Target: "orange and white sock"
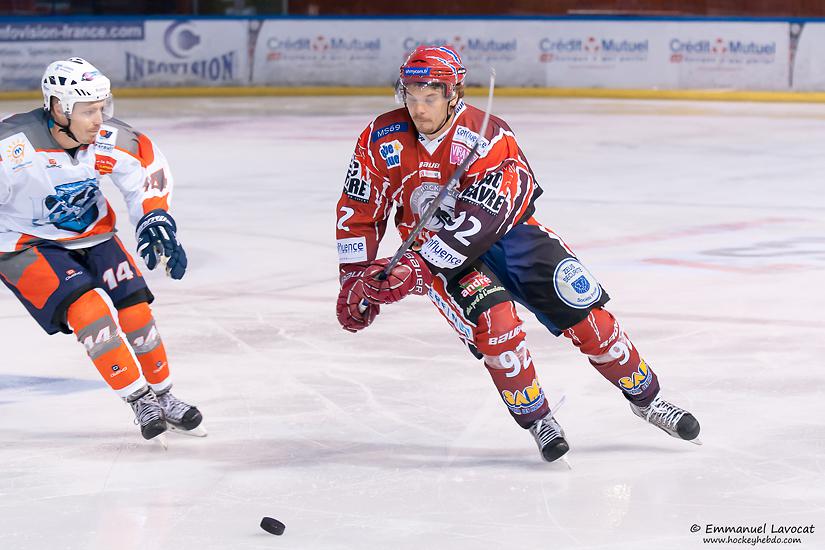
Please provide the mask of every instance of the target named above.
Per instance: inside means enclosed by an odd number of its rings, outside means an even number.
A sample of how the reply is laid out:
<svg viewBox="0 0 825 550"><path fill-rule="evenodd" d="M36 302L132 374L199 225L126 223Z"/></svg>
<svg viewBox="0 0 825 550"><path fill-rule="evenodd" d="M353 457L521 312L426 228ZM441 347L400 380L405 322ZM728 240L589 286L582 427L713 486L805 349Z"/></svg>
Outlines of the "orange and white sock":
<svg viewBox="0 0 825 550"><path fill-rule="evenodd" d="M165 348L159 334L149 305L143 302L118 310L120 324L140 364L145 378L155 392L159 393L167 389L172 385Z"/></svg>
<svg viewBox="0 0 825 550"><path fill-rule="evenodd" d="M67 311L67 319L79 342L83 344L91 360L106 382L120 397L125 398L147 384L130 348L122 338L108 302L101 295L98 290L90 290L81 296L70 305Z"/></svg>

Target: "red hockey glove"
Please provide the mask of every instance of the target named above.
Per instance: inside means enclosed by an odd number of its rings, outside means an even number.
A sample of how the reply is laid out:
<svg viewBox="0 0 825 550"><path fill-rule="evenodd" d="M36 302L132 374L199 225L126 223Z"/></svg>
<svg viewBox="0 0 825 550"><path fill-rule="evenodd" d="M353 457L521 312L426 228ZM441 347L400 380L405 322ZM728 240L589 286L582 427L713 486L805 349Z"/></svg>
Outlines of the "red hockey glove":
<svg viewBox="0 0 825 550"><path fill-rule="evenodd" d="M411 293L421 295L425 294L432 283L433 277L428 267L420 256L416 252L408 251L403 255L398 263L384 280L377 279L389 262L389 258L375 259L366 269L362 277L364 284L364 293L371 302L386 304L397 302Z"/></svg>
<svg viewBox="0 0 825 550"><path fill-rule="evenodd" d="M370 302L362 313L359 307L364 300L364 294L362 276L364 272L364 265L353 264L342 268L340 276L341 286L338 298L336 311L338 320L342 327L346 330L354 333L370 325L380 311L380 306Z"/></svg>

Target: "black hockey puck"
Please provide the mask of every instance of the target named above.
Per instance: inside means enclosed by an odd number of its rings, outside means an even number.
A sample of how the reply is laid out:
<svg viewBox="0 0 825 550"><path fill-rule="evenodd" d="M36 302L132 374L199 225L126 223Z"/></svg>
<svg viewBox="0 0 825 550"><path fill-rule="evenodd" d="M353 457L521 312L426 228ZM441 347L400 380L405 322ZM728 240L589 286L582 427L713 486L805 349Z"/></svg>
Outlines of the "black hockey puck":
<svg viewBox="0 0 825 550"><path fill-rule="evenodd" d="M269 517L263 517L260 524L261 528L266 531L272 534L277 535L282 535L285 529L285 525L279 521L273 518Z"/></svg>

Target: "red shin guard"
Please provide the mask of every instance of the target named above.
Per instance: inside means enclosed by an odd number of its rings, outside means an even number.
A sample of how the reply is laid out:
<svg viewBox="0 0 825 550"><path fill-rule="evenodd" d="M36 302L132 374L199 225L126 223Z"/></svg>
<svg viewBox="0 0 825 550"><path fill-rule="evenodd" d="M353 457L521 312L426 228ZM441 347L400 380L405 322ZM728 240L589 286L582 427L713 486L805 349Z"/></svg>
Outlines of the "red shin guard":
<svg viewBox="0 0 825 550"><path fill-rule="evenodd" d="M596 308L590 312L586 318L569 329L564 331L564 335L572 340L582 353L588 356L590 362L603 377L623 391L630 400L642 405L649 403L658 394L659 386L656 375L640 356L637 350L612 314L602 308Z"/></svg>
<svg viewBox="0 0 825 550"><path fill-rule="evenodd" d="M524 428L528 428L536 420L545 416L550 411L543 390L538 381L522 328L522 324L511 301L495 305L480 316L474 335L476 348L484 355L484 362L502 398L516 422Z"/></svg>

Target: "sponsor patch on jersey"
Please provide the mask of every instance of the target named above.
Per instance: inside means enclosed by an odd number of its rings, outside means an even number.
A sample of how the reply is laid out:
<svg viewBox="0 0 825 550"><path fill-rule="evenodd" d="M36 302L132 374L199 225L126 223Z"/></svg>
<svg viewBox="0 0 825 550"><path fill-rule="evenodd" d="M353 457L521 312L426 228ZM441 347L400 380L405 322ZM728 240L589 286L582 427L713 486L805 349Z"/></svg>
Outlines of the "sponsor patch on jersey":
<svg viewBox="0 0 825 550"><path fill-rule="evenodd" d="M460 144L456 143L451 143L450 150L450 163L455 165L459 165L466 159L470 152L470 149Z"/></svg>
<svg viewBox="0 0 825 550"><path fill-rule="evenodd" d="M114 158L104 155L97 154L95 158L95 170L102 175L111 174L117 161Z"/></svg>
<svg viewBox="0 0 825 550"><path fill-rule="evenodd" d="M491 214L497 215L506 201L506 197L501 192L501 183L503 176L501 172L494 172L473 183L461 193L460 198L463 202L476 205Z"/></svg>
<svg viewBox="0 0 825 550"><path fill-rule="evenodd" d="M372 132L371 137L371 141L374 142L378 141L380 139L392 134L397 133L407 132L409 126L407 122L397 122L381 128Z"/></svg>
<svg viewBox="0 0 825 550"><path fill-rule="evenodd" d="M353 157L348 168L344 184L344 192L349 198L358 202L368 203L370 198L370 186L361 176L361 166L357 159Z"/></svg>
<svg viewBox="0 0 825 550"><path fill-rule="evenodd" d="M441 176L440 171L428 170L419 170L419 176L422 178L426 178L440 180Z"/></svg>
<svg viewBox="0 0 825 550"><path fill-rule="evenodd" d="M619 383L623 390L630 395L639 395L649 386L652 380L652 374L648 365L642 360L637 370L629 376L620 378Z"/></svg>
<svg viewBox="0 0 825 550"><path fill-rule="evenodd" d="M554 273L554 287L557 294L562 301L569 306L578 309L585 309L597 302L601 298L602 289L591 273L575 258L567 258L558 264Z"/></svg>
<svg viewBox="0 0 825 550"><path fill-rule="evenodd" d="M69 281L75 277L83 274L83 271L78 271L74 269L69 269L65 272L66 274L65 281Z"/></svg>
<svg viewBox="0 0 825 550"><path fill-rule="evenodd" d="M401 151L403 150L403 146L397 139L381 145L379 149L379 154L386 162L387 168L390 169L399 167L401 163Z"/></svg>
<svg viewBox="0 0 825 550"><path fill-rule="evenodd" d="M337 246L339 259L339 263L352 263L356 262L367 261L367 251L366 238L362 236L342 239L337 239Z"/></svg>
<svg viewBox="0 0 825 550"><path fill-rule="evenodd" d="M477 270L473 270L458 281L461 288L461 296L466 297L473 296L482 289L490 286L492 283L491 279L483 273Z"/></svg>
<svg viewBox="0 0 825 550"><path fill-rule="evenodd" d="M62 166L56 159L52 158L47 158L47 163L45 166L46 169L57 168L62 168Z"/></svg>
<svg viewBox="0 0 825 550"><path fill-rule="evenodd" d="M32 160L27 160L29 147L26 140L18 138L10 140L10 141L6 149L7 155L6 160L8 160L11 166L12 172L31 166L33 162ZM24 134L18 134L22 136Z"/></svg>
<svg viewBox="0 0 825 550"><path fill-rule="evenodd" d="M530 414L538 409L544 404L545 396L541 387L536 379L534 378L531 385L525 388L512 392L508 390L502 390L501 395L505 403L512 413L518 415Z"/></svg>
<svg viewBox="0 0 825 550"><path fill-rule="evenodd" d="M460 143L466 146L470 149L474 146L476 142L480 140L478 152L481 157L484 153L489 143L486 139L480 137L479 134L464 126L458 125L453 136L453 143Z"/></svg>
<svg viewBox="0 0 825 550"><path fill-rule="evenodd" d="M96 151L106 152L110 152L115 148L117 137L117 129L108 127L102 127L98 132L95 142Z"/></svg>
<svg viewBox="0 0 825 550"><path fill-rule="evenodd" d="M439 236L435 236L424 243L420 251L421 256L426 260L437 267L448 269L453 269L459 267L467 260L466 256L460 253L442 241Z"/></svg>

